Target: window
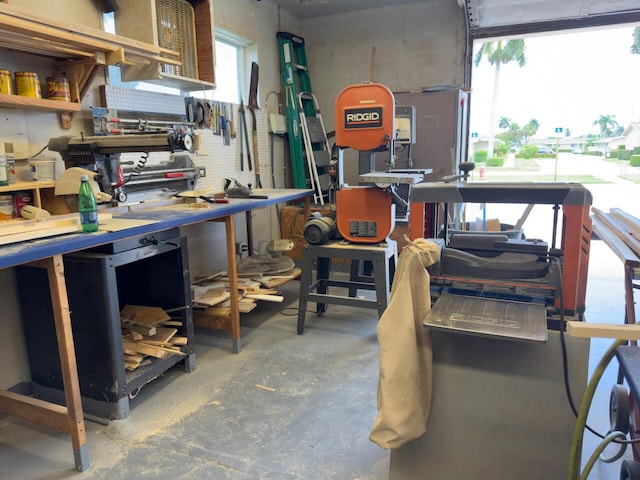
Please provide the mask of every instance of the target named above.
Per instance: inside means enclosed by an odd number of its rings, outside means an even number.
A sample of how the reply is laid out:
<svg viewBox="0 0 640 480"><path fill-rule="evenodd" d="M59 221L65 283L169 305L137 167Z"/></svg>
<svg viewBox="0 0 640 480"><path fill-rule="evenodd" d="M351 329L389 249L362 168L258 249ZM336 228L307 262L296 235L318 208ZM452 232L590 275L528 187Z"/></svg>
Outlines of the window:
<svg viewBox="0 0 640 480"><path fill-rule="evenodd" d="M232 33L222 30L216 30L215 50L216 62L215 70L216 88L213 92L213 100L231 103L240 103L242 91L242 87L245 81L245 65L248 65L252 43L246 39ZM211 93L206 91L190 93L195 97L209 99L211 98Z"/></svg>
<svg viewBox="0 0 640 480"><path fill-rule="evenodd" d="M215 43L216 63L215 69L216 87L214 94L214 99L219 101L235 103L239 103L240 99L239 92L239 85L241 78L241 70L239 67L242 63L242 48L224 41L216 39Z"/></svg>

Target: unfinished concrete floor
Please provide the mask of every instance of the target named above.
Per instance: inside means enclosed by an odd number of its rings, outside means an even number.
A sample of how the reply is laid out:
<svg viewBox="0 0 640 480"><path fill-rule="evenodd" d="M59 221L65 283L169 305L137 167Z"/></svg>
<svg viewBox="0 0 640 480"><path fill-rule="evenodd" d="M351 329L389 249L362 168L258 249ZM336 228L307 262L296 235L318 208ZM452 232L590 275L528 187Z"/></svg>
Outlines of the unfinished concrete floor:
<svg viewBox="0 0 640 480"><path fill-rule="evenodd" d="M10 417L0 416L0 480L105 479L229 479L318 480L387 479L390 454L368 440L369 431L376 413L376 391L378 368L375 311L331 305L323 318L308 313L304 336L296 335L296 311L299 283L292 282L283 287L285 302L280 304L262 302L255 311L242 317L242 353L232 355L230 338L226 333L200 329L196 331L197 370L189 375L176 367L142 389L133 401L129 418L112 422L107 426L87 421L88 443L91 468L82 474L75 471L69 437ZM589 321L623 322L624 308L621 264L601 242L593 242L587 312ZM608 402L611 385L615 382L616 367L612 365L602 383L592 409L591 424L604 432L608 427ZM614 464L598 463L589 479L618 479L619 461ZM610 340L594 340L591 364L597 363ZM596 439L587 433L584 459L595 449ZM264 390L255 385L269 387L275 391Z"/></svg>

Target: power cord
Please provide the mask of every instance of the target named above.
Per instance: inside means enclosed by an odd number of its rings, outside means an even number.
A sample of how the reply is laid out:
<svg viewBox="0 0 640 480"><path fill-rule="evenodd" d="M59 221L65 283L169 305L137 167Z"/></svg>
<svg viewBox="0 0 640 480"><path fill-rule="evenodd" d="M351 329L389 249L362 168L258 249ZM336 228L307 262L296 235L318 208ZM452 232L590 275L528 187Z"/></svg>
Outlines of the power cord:
<svg viewBox="0 0 640 480"><path fill-rule="evenodd" d="M563 370L565 389L567 398L572 411L577 419L579 414L572 396L568 368L568 359L566 341L565 337L566 323L564 313L564 298L562 282L562 267L559 258L551 256L550 260L556 263L558 270L558 275L560 280L557 285L560 303L560 325L559 329L562 352ZM630 445L640 443L640 438L628 440L620 440L617 435L609 441L621 445ZM589 425L585 423L585 428L594 435L603 440L609 437L614 432L609 432L605 435L597 431Z"/></svg>

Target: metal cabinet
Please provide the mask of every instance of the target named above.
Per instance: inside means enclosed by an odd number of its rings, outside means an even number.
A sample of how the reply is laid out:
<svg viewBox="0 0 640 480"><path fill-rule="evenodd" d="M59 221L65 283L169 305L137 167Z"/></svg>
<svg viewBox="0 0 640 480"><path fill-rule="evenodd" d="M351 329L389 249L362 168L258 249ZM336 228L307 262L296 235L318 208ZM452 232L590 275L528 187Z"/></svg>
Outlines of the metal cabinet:
<svg viewBox="0 0 640 480"><path fill-rule="evenodd" d="M105 245L89 251L65 255L64 265L74 336L82 403L85 413L103 419L117 419L129 416L129 398L139 389L176 364L183 363L186 372L195 370L194 336L190 293L189 268L186 238L180 236L178 228ZM47 276L40 268L20 267L16 269L19 288L19 298L25 332L34 396L62 404L64 396ZM171 315L182 323L177 334L187 336L187 345L180 347L185 355L168 355L131 371L125 369L119 312L126 304L154 306L173 311Z"/></svg>

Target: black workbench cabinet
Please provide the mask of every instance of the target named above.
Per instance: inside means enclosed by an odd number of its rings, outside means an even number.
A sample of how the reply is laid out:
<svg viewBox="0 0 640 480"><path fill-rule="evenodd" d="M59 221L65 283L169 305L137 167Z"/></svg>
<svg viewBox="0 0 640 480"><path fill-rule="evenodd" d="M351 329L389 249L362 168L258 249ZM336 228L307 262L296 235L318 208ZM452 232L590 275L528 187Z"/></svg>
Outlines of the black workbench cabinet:
<svg viewBox="0 0 640 480"><path fill-rule="evenodd" d="M130 411L129 396L179 362L183 362L186 372L195 370L194 334L192 319L187 241L176 229L120 241L87 251L64 256L64 267L75 346L80 387L84 412L102 419L115 419L127 417ZM18 279L20 306L24 326L34 395L49 401L64 403L63 385L53 318L53 313L46 271L36 267L17 267L16 274ZM182 322L177 334L188 337L187 345L180 347L185 356L168 354L164 359L149 358L152 364L140 366L132 372L125 369L119 312L127 304L159 307L173 311L170 316Z"/></svg>

